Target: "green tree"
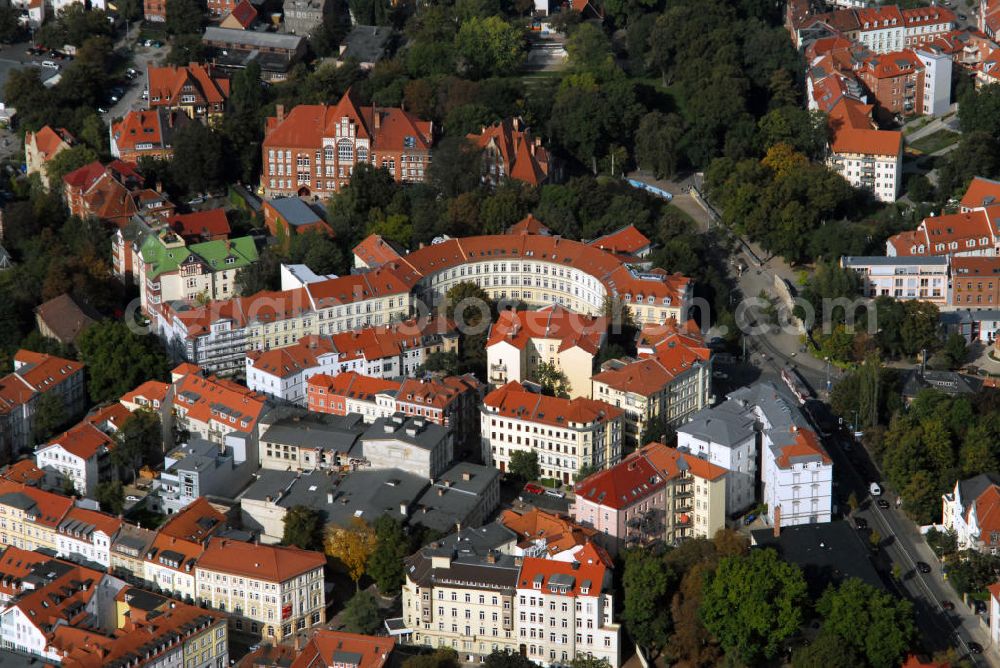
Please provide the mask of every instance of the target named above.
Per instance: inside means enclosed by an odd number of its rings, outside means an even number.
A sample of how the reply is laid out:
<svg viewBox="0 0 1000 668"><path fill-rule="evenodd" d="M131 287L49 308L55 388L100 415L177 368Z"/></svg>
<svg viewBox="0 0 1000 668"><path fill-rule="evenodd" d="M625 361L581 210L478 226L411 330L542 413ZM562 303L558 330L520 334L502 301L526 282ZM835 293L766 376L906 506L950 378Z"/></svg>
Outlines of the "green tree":
<svg viewBox="0 0 1000 668"><path fill-rule="evenodd" d="M685 126L682 116L675 114L666 114L654 110L642 117L636 136L635 146L636 160L642 168L652 171L657 178L669 178L676 172L683 155L682 143Z"/></svg>
<svg viewBox="0 0 1000 668"><path fill-rule="evenodd" d="M828 127L826 115L820 112L811 112L797 105L774 108L758 121L761 142L765 150L779 143L784 143L814 160L820 159L826 150L828 138Z"/></svg>
<svg viewBox="0 0 1000 668"><path fill-rule="evenodd" d="M65 403L60 395L54 392L49 392L41 395L37 401L33 415L32 436L33 443L38 444L43 443L56 434L60 427L66 424L68 419Z"/></svg>
<svg viewBox="0 0 1000 668"><path fill-rule="evenodd" d="M62 180L65 175L81 167L97 160L98 156L94 149L89 146L81 144L62 151L51 158L44 165L49 182L52 186L61 189Z"/></svg>
<svg viewBox="0 0 1000 668"><path fill-rule="evenodd" d="M453 286L446 292L444 301L446 317L455 321L459 328L474 329L486 329L493 319L496 308L495 304L487 292L476 284L471 282L462 282Z"/></svg>
<svg viewBox="0 0 1000 668"><path fill-rule="evenodd" d="M358 634L373 635L381 628L382 624L377 602L373 594L366 591L358 591L347 603L341 613L340 619L345 631Z"/></svg>
<svg viewBox="0 0 1000 668"><path fill-rule="evenodd" d="M462 24L455 37L455 50L459 60L460 69L474 79L485 78L489 76L505 76L513 74L522 64L526 54L523 30L508 23L498 16L490 16L486 18L472 17Z"/></svg>
<svg viewBox="0 0 1000 668"><path fill-rule="evenodd" d="M638 645L648 651L658 652L665 642L671 626L671 620L669 608L669 595L673 585L674 574L657 554L644 550L630 550L625 553L623 578L624 600L622 618L629 634Z"/></svg>
<svg viewBox="0 0 1000 668"><path fill-rule="evenodd" d="M546 362L539 362L533 370L531 380L537 383L541 386L542 393L551 396L566 398L570 396L571 388L565 374L552 363Z"/></svg>
<svg viewBox="0 0 1000 668"><path fill-rule="evenodd" d="M924 174L913 174L907 179L906 186L907 195L913 203L927 202L932 201L936 195L933 184L929 180Z"/></svg>
<svg viewBox="0 0 1000 668"><path fill-rule="evenodd" d="M464 137L445 137L435 149L435 158L428 169L428 182L446 197L453 197L477 189L481 181L482 167L482 152ZM438 160L438 150L443 158Z"/></svg>
<svg viewBox="0 0 1000 668"><path fill-rule="evenodd" d="M515 450L510 455L510 461L507 469L510 474L522 481L526 481L537 480L540 476L540 470L537 451Z"/></svg>
<svg viewBox="0 0 1000 668"><path fill-rule="evenodd" d="M485 659L483 663L484 668L537 668L537 665L518 652L510 649L493 650Z"/></svg>
<svg viewBox="0 0 1000 668"><path fill-rule="evenodd" d="M83 361L87 367L88 392L94 404L117 399L123 394L150 379L167 380L170 366L161 342L152 335L142 335L132 332L125 322L103 321L88 327L77 339L77 346Z"/></svg>
<svg viewBox="0 0 1000 668"><path fill-rule="evenodd" d="M283 529L282 544L297 547L301 549L322 551L323 547L323 535L324 525L323 518L319 511L309 506L301 505L295 505L288 509L283 520Z"/></svg>
<svg viewBox="0 0 1000 668"><path fill-rule="evenodd" d="M773 549L752 550L747 556L723 558L715 572L706 576L701 615L706 628L716 636L724 649L748 664L752 664L762 659L775 657L787 639L797 632L803 621L803 614L807 593L805 579L797 566L781 561Z"/></svg>
<svg viewBox="0 0 1000 668"><path fill-rule="evenodd" d="M0 42L9 43L13 42L20 38L23 34L23 29L19 22L20 13L14 6L5 6L0 9Z"/></svg>
<svg viewBox="0 0 1000 668"><path fill-rule="evenodd" d="M122 513L124 508L125 500L124 488L120 480L115 480L107 482L100 483L95 490L95 497L103 511L114 515L118 515Z"/></svg>
<svg viewBox="0 0 1000 668"><path fill-rule="evenodd" d="M453 648L447 647L437 647L433 653L429 654L423 654L409 657L403 661L402 668L460 668L460 663L457 652Z"/></svg>
<svg viewBox="0 0 1000 668"><path fill-rule="evenodd" d="M221 135L204 124L192 122L175 131L173 142L174 152L171 164L171 173L175 183L189 193L204 192L217 188L225 182L223 141Z"/></svg>
<svg viewBox="0 0 1000 668"><path fill-rule="evenodd" d="M952 528L945 531L940 531L935 527L931 527L925 535L927 543L939 558L944 558L953 555L957 549L957 534Z"/></svg>
<svg viewBox="0 0 1000 668"><path fill-rule="evenodd" d="M574 477L574 482L579 482L594 474L602 469L591 464L585 464L577 471Z"/></svg>
<svg viewBox="0 0 1000 668"><path fill-rule="evenodd" d="M382 596L396 595L404 583L404 574L403 570L404 560L409 554L410 543L402 523L391 515L381 515L375 522L376 548L368 560L367 573L375 582Z"/></svg>
<svg viewBox="0 0 1000 668"><path fill-rule="evenodd" d="M130 471L133 482L137 478L139 468L144 464L155 466L162 463L164 450L162 426L158 413L145 409L140 409L130 415L115 434L116 445L111 452L111 461L119 471Z"/></svg>
<svg viewBox="0 0 1000 668"><path fill-rule="evenodd" d="M904 303L905 317L900 328L900 334L902 341L903 352L910 355L915 355L925 349L930 351L937 347L938 343L939 323L939 314L937 306L929 302L914 300Z"/></svg>
<svg viewBox="0 0 1000 668"><path fill-rule="evenodd" d="M836 588L830 587L821 597L817 609L824 619L823 630L836 636L856 653L866 658L869 665L875 668L891 668L899 665L915 637L915 626L913 618L913 607L911 603L854 578L848 578Z"/></svg>
<svg viewBox="0 0 1000 668"><path fill-rule="evenodd" d="M200 33L203 15L201 6L196 0L166 0L166 30L173 35L186 35Z"/></svg>
<svg viewBox="0 0 1000 668"><path fill-rule="evenodd" d="M844 641L834 633L821 632L814 641L807 645L801 646L794 651L791 662L792 668L813 668L820 665L826 668L854 668L862 664L853 648L849 645L845 646Z"/></svg>
<svg viewBox="0 0 1000 668"><path fill-rule="evenodd" d="M592 23L584 23L569 36L566 42L569 64L576 72L589 72L601 78L606 76L616 68L610 41L605 33L599 26Z"/></svg>
<svg viewBox="0 0 1000 668"><path fill-rule="evenodd" d="M257 261L239 269L236 275L236 288L239 295L252 295L265 290L278 290L280 286L280 267L282 258L273 248L269 247L262 251Z"/></svg>

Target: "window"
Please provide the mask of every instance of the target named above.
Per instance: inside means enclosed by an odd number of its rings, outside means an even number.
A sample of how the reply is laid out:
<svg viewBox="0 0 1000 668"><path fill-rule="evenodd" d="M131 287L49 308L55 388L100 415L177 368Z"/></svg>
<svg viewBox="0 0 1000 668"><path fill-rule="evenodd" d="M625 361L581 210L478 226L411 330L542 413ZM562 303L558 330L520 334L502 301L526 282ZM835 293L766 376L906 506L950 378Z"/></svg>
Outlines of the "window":
<svg viewBox="0 0 1000 668"><path fill-rule="evenodd" d="M338 160L341 162L353 162L354 152L353 143L349 140L345 139L338 142Z"/></svg>

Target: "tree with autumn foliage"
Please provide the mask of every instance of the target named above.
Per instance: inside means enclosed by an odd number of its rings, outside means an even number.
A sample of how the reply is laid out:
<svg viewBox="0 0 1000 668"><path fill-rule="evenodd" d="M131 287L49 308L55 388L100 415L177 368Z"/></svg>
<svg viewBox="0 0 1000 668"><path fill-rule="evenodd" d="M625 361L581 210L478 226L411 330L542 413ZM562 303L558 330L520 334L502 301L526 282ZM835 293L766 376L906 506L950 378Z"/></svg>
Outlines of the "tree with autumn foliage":
<svg viewBox="0 0 1000 668"><path fill-rule="evenodd" d="M361 578L365 574L368 562L379 543L374 529L360 518L355 517L348 527L332 526L328 528L324 542L325 550L327 555L340 561L346 569L349 576L354 582L357 590Z"/></svg>

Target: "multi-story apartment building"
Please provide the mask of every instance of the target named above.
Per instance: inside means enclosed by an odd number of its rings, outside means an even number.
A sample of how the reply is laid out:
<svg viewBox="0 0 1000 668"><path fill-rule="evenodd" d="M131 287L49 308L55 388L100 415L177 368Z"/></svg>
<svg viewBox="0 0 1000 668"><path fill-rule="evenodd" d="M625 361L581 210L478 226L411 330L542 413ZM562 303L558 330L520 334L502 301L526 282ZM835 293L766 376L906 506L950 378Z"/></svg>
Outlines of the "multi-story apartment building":
<svg viewBox="0 0 1000 668"><path fill-rule="evenodd" d="M948 278L948 257L882 257L878 256L862 257L844 256L841 260L841 266L855 271L862 280L862 295L868 297L891 296L897 299L916 299L933 302L941 306L946 305L949 299Z"/></svg>
<svg viewBox="0 0 1000 668"><path fill-rule="evenodd" d="M26 132L24 139L26 172L29 176L33 174L38 174L44 188L48 190L50 186L46 165L49 161L59 153L76 145L76 139L66 128L53 128L47 125L36 132Z"/></svg>
<svg viewBox="0 0 1000 668"><path fill-rule="evenodd" d="M491 327L486 341L488 377L491 386L498 387L512 381L521 382L535 379L536 370L540 364L550 365L565 376L569 385L568 391L571 396L591 397L591 376L595 357L607 338L607 318L582 315L554 305L535 311L502 310Z"/></svg>
<svg viewBox="0 0 1000 668"><path fill-rule="evenodd" d="M121 160L114 160L106 165L96 161L71 172L63 177L63 194L70 213L82 218L93 217L122 229L137 215L166 218L173 212L174 206L161 192L142 187L144 180L135 165Z"/></svg>
<svg viewBox="0 0 1000 668"><path fill-rule="evenodd" d="M1000 487L1000 476L990 473L986 473L964 480L958 480L952 492L944 494L942 500L942 524L944 528L955 532L958 550L972 549L993 554L1000 554Z"/></svg>
<svg viewBox="0 0 1000 668"><path fill-rule="evenodd" d="M970 185L960 204L960 211L956 213L933 215L922 220L916 230L899 233L888 238L886 242L886 256L946 256L959 257L996 256L1000 247L1000 233L995 231L996 220L1000 213L997 197L1000 191L995 184L985 179L976 179Z"/></svg>
<svg viewBox="0 0 1000 668"><path fill-rule="evenodd" d="M402 618L410 643L432 647L450 647L456 650L462 659L469 661L483 658L495 650L518 651L522 643L515 631L515 603L521 565L519 558L490 551L482 555L432 543L407 559L405 563L405 582L402 589Z"/></svg>
<svg viewBox="0 0 1000 668"><path fill-rule="evenodd" d="M9 463L23 450L29 448L33 439L34 417L39 397L50 393L63 399L65 415L70 418L80 415L85 405L84 365L79 362L21 349L14 354L14 371L0 378L0 462Z"/></svg>
<svg viewBox="0 0 1000 668"><path fill-rule="evenodd" d="M0 518L3 522L0 526L0 544L30 550L46 548L55 552L58 548L58 527L74 502L69 498L22 484L6 481L0 481Z"/></svg>
<svg viewBox="0 0 1000 668"><path fill-rule="evenodd" d="M482 457L485 464L507 471L512 454L518 450L537 453L542 476L570 483L584 467L602 468L616 464L621 459L624 424L624 411L605 402L579 397L571 400L547 396L528 391L519 383L512 381L485 396L481 410Z"/></svg>
<svg viewBox="0 0 1000 668"><path fill-rule="evenodd" d="M830 111L829 120L832 136L827 164L843 176L852 186L871 190L877 199L886 202L895 202L901 184L902 172L902 132L876 129L871 117L872 106L844 96Z"/></svg>
<svg viewBox="0 0 1000 668"><path fill-rule="evenodd" d="M122 519L96 511L74 506L69 509L57 528L56 542L57 546L57 556L74 561L78 561L88 564L99 564L107 570L111 566L111 545L125 523Z"/></svg>
<svg viewBox="0 0 1000 668"><path fill-rule="evenodd" d="M332 377L348 371L375 378L394 378L414 375L430 354L457 350L458 336L452 323L442 317L425 317L326 335L307 335L294 344L263 351L251 351L246 354L246 386L273 397L302 405L308 403L307 380L319 373ZM319 405L310 410L321 410Z"/></svg>
<svg viewBox="0 0 1000 668"><path fill-rule="evenodd" d="M345 416L353 414L361 416L364 421L370 423L381 417L392 414L395 401L395 395L400 385L399 381L365 376L352 371L347 371L334 376L323 374L312 376L307 383L307 405L309 411L318 413Z"/></svg>
<svg viewBox="0 0 1000 668"><path fill-rule="evenodd" d="M492 185L497 185L505 179L513 179L537 186L548 180L552 168L548 151L542 146L540 138L534 137L528 128L524 127L523 120L519 118L509 118L488 127L484 126L479 133L470 134L465 138L483 151L483 181Z"/></svg>
<svg viewBox="0 0 1000 668"><path fill-rule="evenodd" d="M272 642L278 642L303 630L325 622L326 600L323 573L327 558L321 553L294 548L240 542L221 538L211 538L197 562L196 571L197 599L211 607L231 613L234 626L237 630L258 634Z"/></svg>
<svg viewBox="0 0 1000 668"><path fill-rule="evenodd" d="M217 444L224 444L226 436L237 433L254 435L258 421L270 407L265 397L234 382L212 376L204 377L200 369L186 363L172 370L173 387L171 401L161 408L161 413L167 409L178 428Z"/></svg>
<svg viewBox="0 0 1000 668"><path fill-rule="evenodd" d="M225 516L203 498L199 498L181 511L170 516L167 521L160 529L145 555L142 574L134 574L159 589L182 600L195 601L197 596L196 577L196 565L209 539L225 527Z"/></svg>
<svg viewBox="0 0 1000 668"><path fill-rule="evenodd" d="M45 485L51 489L65 490L68 483L81 496L93 498L98 485L113 478L111 467L110 454L117 444L111 436L112 430L104 431L90 421L86 420L35 449L35 460L38 467L46 472Z"/></svg>
<svg viewBox="0 0 1000 668"><path fill-rule="evenodd" d="M524 559L518 580L515 625L519 642L527 648L526 657L544 666L565 665L581 655L604 661L613 668L620 666L621 625L614 621L614 601L611 562L607 555L591 544L583 548L572 563L529 557Z"/></svg>
<svg viewBox="0 0 1000 668"><path fill-rule="evenodd" d="M687 538L709 538L726 525L726 470L688 452L658 443L650 443L635 452L614 467L594 474L576 485L576 496L570 510L576 522L597 531L597 540L614 554L626 547L643 547L656 543L673 545Z"/></svg>
<svg viewBox="0 0 1000 668"><path fill-rule="evenodd" d="M905 28L905 45L911 47L921 46L955 30L957 23L956 14L951 10L940 5L933 5L926 7L913 7L900 10Z"/></svg>
<svg viewBox="0 0 1000 668"><path fill-rule="evenodd" d="M167 228L144 236L134 256L133 264L140 290L140 302L145 313L158 322L163 304L174 301L204 303L213 300L226 300L237 294L236 275L239 270L257 261L258 255L253 237L216 240L188 245L182 237Z"/></svg>
<svg viewBox="0 0 1000 668"><path fill-rule="evenodd" d="M909 116L924 113L925 75L922 62L913 51L908 49L880 54L869 58L859 70L857 74L878 103L878 109L887 121L895 117Z"/></svg>
<svg viewBox="0 0 1000 668"><path fill-rule="evenodd" d="M377 469L397 468L433 480L442 475L454 458L454 448L451 435L445 427L431 423L421 417L408 417L402 414L396 414L390 417L377 418L361 437L361 451L367 466Z"/></svg>
<svg viewBox="0 0 1000 668"><path fill-rule="evenodd" d="M969 309L995 309L1000 302L1000 257L978 257L956 256L950 258L951 270L951 291L949 305Z"/></svg>
<svg viewBox="0 0 1000 668"><path fill-rule="evenodd" d="M354 249L356 267L399 265L412 269L413 292L429 305L436 305L442 301L448 289L460 283L475 283L497 301L522 301L531 307L543 307L557 304L581 314L603 315L608 297L612 297L640 323L686 322L692 287L688 278L660 270L644 272L635 269L616 256L596 247L544 233L539 225L520 225L526 232L443 240L403 255L375 234L369 237ZM521 223L539 222L530 217Z"/></svg>
<svg viewBox="0 0 1000 668"><path fill-rule="evenodd" d="M672 322L665 325L651 325L643 328L637 349L638 359L616 359L605 362L591 380L593 397L623 409L626 414L626 439L630 444L641 445L641 435L652 424L675 425L711 403L711 350L705 346L702 336L692 322L679 329Z"/></svg>
<svg viewBox="0 0 1000 668"><path fill-rule="evenodd" d="M195 438L189 438L186 443L177 447L165 454L163 469L157 472L151 493L145 498L145 507L168 515L177 512L198 498L204 496L228 498L237 490L241 490L251 481L253 473L259 468L259 457L255 440L246 435L235 434L225 437L223 445Z"/></svg>
<svg viewBox="0 0 1000 668"><path fill-rule="evenodd" d="M123 118L109 126L109 143L111 154L114 158L136 163L142 158L161 159L170 159L173 155L173 143L174 133L184 127L190 121L183 113L163 108L151 110L133 110L126 113Z"/></svg>
<svg viewBox="0 0 1000 668"><path fill-rule="evenodd" d="M262 186L267 196L272 197L276 195L325 197L340 190L349 180L355 164L363 162L386 168L397 182L422 182L429 163L433 136L433 124L398 108L363 107L356 100L353 92L349 90L336 105L297 105L286 117L282 104L276 107L276 116L267 119L262 150Z"/></svg>
<svg viewBox="0 0 1000 668"><path fill-rule="evenodd" d="M230 80L223 71L211 65L192 63L186 66L147 67L146 78L148 94L147 107L152 110L162 109L169 112L183 112L188 118L212 124L218 123L224 114L230 91Z"/></svg>
<svg viewBox="0 0 1000 668"><path fill-rule="evenodd" d="M936 44L928 44L912 50L923 67L923 94L922 111L923 115L941 116L949 112L951 103L951 84L953 77L953 59L951 55L942 49Z"/></svg>

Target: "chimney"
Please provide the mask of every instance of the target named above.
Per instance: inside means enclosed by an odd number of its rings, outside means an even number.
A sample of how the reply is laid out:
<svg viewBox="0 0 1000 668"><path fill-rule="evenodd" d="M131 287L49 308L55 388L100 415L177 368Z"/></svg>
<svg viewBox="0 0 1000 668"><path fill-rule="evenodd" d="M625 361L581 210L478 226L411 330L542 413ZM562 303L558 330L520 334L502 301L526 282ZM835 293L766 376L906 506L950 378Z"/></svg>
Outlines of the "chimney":
<svg viewBox="0 0 1000 668"><path fill-rule="evenodd" d="M462 477L463 481L470 481L472 478L472 473L469 471L465 471L462 473Z"/></svg>
<svg viewBox="0 0 1000 668"><path fill-rule="evenodd" d="M774 508L774 521L773 534L775 538L779 538L781 531L781 506L779 505Z"/></svg>
<svg viewBox="0 0 1000 668"><path fill-rule="evenodd" d="M380 130L380 115L377 108L373 108L373 124L375 132Z"/></svg>
<svg viewBox="0 0 1000 668"><path fill-rule="evenodd" d="M283 104L277 104L276 107L276 114L277 122L279 123L283 122L285 114L285 109Z"/></svg>

